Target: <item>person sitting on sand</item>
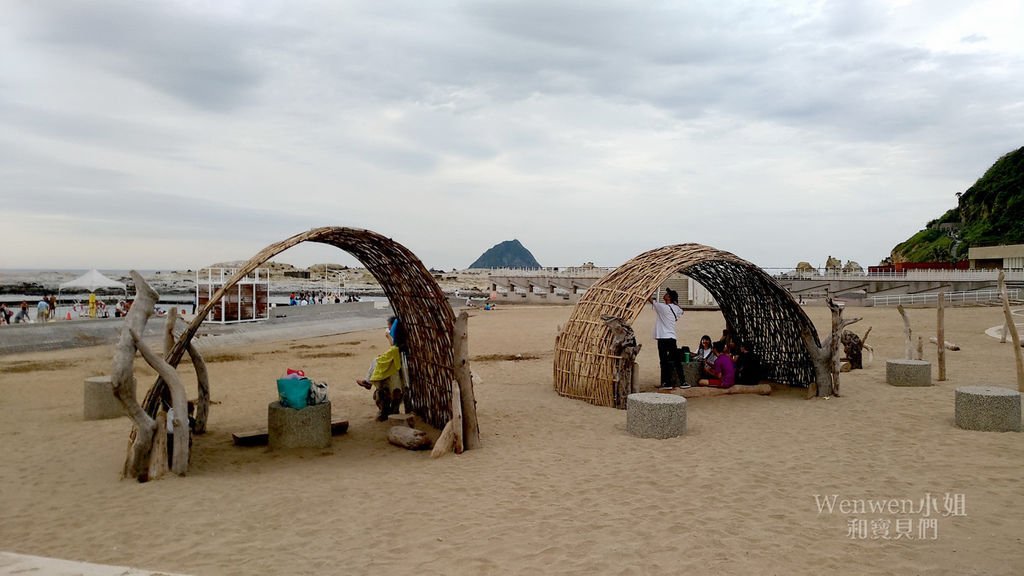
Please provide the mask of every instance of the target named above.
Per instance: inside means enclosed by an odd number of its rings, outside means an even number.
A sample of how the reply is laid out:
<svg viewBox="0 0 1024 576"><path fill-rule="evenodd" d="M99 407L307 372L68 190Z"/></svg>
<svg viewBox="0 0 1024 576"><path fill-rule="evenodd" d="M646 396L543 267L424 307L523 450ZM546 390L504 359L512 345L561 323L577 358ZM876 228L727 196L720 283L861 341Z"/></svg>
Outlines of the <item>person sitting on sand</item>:
<svg viewBox="0 0 1024 576"><path fill-rule="evenodd" d="M375 388L373 397L379 410L377 421L386 421L391 414L398 414L404 395L403 383L400 372L402 365L402 354L405 349L405 338L404 331L398 318L393 316L388 321L389 328L386 334L390 346L388 350L377 357L367 373L366 379L362 379L355 381L358 385L367 389Z"/></svg>
<svg viewBox="0 0 1024 576"><path fill-rule="evenodd" d="M751 385L755 385L760 382L762 375L762 370L761 359L753 349L749 342L741 341L738 347L739 352L736 358L736 381L738 384Z"/></svg>
<svg viewBox="0 0 1024 576"><path fill-rule="evenodd" d="M731 356L725 352L725 341L719 341L714 343L714 351L717 357L713 366L709 368L709 378L699 380L700 385L723 388L731 388L735 383L735 366Z"/></svg>

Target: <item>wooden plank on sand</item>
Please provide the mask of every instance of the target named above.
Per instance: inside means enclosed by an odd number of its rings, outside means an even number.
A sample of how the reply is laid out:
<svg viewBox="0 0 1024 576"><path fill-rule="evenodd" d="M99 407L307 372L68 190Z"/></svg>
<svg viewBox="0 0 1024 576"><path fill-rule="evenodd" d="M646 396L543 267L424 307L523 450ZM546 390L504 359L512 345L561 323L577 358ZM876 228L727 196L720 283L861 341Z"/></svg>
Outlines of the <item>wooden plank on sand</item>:
<svg viewBox="0 0 1024 576"><path fill-rule="evenodd" d="M237 446L254 446L267 445L269 440L268 430L265 428L249 431L232 433L232 441ZM331 434L334 436L346 433L349 425L348 420L338 419L331 420Z"/></svg>

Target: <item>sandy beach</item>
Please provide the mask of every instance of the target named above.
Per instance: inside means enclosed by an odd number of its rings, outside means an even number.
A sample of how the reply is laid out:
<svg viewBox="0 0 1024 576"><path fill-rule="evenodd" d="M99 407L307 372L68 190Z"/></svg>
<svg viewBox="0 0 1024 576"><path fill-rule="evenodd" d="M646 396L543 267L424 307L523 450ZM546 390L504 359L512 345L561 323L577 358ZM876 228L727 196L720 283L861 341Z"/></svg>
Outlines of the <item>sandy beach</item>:
<svg viewBox="0 0 1024 576"><path fill-rule="evenodd" d="M842 375L842 397L804 400L804 391L780 389L768 397L743 395L689 400L687 435L669 440L641 440L625 433L626 413L560 397L552 390L552 349L558 326L568 318L571 307L508 307L470 313L470 339L483 449L435 459L389 445L369 393L353 384L385 345L381 329L305 339L251 343L209 354L213 404L207 434L196 437L189 475L140 484L119 478L130 426L127 419L82 421L82 379L109 371L109 346L0 356L0 511L0 550L187 574L961 574L1012 575L1024 572L1024 434L968 432L953 426L954 388L986 383L1015 389L1013 349L984 333L1003 322L999 308L959 308L946 310L946 337L963 348L947 354L948 380L929 388L897 388L885 384L885 359L903 357L902 321L895 309L849 308L845 315L865 318L850 328L862 335L870 325L875 360L865 369ZM325 450L270 451L232 446L230 433L266 426L267 404L275 399L275 378L291 366L329 383L334 415L350 420L350 429ZM652 313L646 309L634 327L642 343L640 380L650 389L657 381L656 347L651 337ZM680 324L682 344L695 345L702 334L719 335L724 323L719 312L687 312ZM913 500L913 510L858 513L840 510L840 501L879 502ZM935 334L934 309L909 310L915 334ZM153 382L154 372L137 360L141 395ZM828 323L826 308L807 308L821 332ZM178 369L195 395L191 367L184 362ZM937 505L939 510L917 510L922 498ZM935 347L925 348L935 376Z"/></svg>

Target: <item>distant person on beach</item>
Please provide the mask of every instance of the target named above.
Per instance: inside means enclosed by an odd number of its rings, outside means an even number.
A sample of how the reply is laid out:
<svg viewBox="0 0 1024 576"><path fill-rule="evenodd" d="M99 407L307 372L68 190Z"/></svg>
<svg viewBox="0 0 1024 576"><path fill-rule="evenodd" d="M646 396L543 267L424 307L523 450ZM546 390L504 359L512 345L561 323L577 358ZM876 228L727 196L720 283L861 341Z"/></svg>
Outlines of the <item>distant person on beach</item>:
<svg viewBox="0 0 1024 576"><path fill-rule="evenodd" d="M0 306L0 325L9 324L11 323L11 319L14 313L9 309L5 303L1 303Z"/></svg>
<svg viewBox="0 0 1024 576"><path fill-rule="evenodd" d="M370 367L365 379L360 379L355 382L360 386L367 389L375 388L373 396L379 411L377 421L386 421L391 414L398 414L404 395L404 388L400 372L402 367L402 355L406 348L406 339L404 329L397 317L391 316L388 321L386 336L390 346L388 350L377 357Z"/></svg>
<svg viewBox="0 0 1024 576"><path fill-rule="evenodd" d="M36 321L40 323L44 323L47 321L49 314L49 310L48 297L45 297L39 301L37 305L37 314Z"/></svg>
<svg viewBox="0 0 1024 576"><path fill-rule="evenodd" d="M713 344L716 357L714 365L709 370L709 378L699 380L700 385L723 388L731 388L735 383L735 366L732 357L725 351L725 341L718 341Z"/></svg>
<svg viewBox="0 0 1024 576"><path fill-rule="evenodd" d="M14 323L30 323L31 319L29 313L29 306L27 302L23 301L20 306L20 310L14 317Z"/></svg>
<svg viewBox="0 0 1024 576"><path fill-rule="evenodd" d="M668 288L659 303L653 295L650 301L656 316L654 328L654 337L657 342L659 356L661 387L672 388L677 387L682 380L682 370L678 360L678 353L676 341L676 323L683 314L683 310L678 305L678 294L675 290Z"/></svg>

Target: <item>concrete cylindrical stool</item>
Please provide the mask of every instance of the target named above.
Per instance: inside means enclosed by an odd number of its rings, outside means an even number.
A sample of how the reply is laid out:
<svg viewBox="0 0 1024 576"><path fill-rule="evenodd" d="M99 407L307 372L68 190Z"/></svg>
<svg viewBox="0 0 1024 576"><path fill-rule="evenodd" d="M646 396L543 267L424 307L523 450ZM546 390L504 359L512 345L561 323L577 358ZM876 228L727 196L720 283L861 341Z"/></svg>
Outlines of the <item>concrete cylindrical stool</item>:
<svg viewBox="0 0 1024 576"><path fill-rule="evenodd" d="M910 387L931 386L931 366L929 362L921 360L897 359L895 360L886 360L886 380L888 384L895 386L905 386Z"/></svg>
<svg viewBox="0 0 1024 576"><path fill-rule="evenodd" d="M276 449L306 447L319 448L329 447L331 443L331 406L330 402L312 405L302 409L296 409L282 406L279 401L268 404L268 445L270 449Z"/></svg>
<svg viewBox="0 0 1024 576"><path fill-rule="evenodd" d="M662 439L680 436L686 432L686 399L680 396L657 393L638 393L627 396L627 422L626 429L630 434L643 438L655 438Z"/></svg>
<svg viewBox="0 0 1024 576"><path fill-rule="evenodd" d="M97 420L115 418L126 415L123 405L114 395L111 377L108 375L86 378L84 382L84 407L83 414L85 420Z"/></svg>
<svg viewBox="0 0 1024 576"><path fill-rule="evenodd" d="M1007 432L1005 431L1021 431L1021 393L1011 389L993 386L965 386L955 390L955 423L960 428L970 430Z"/></svg>

